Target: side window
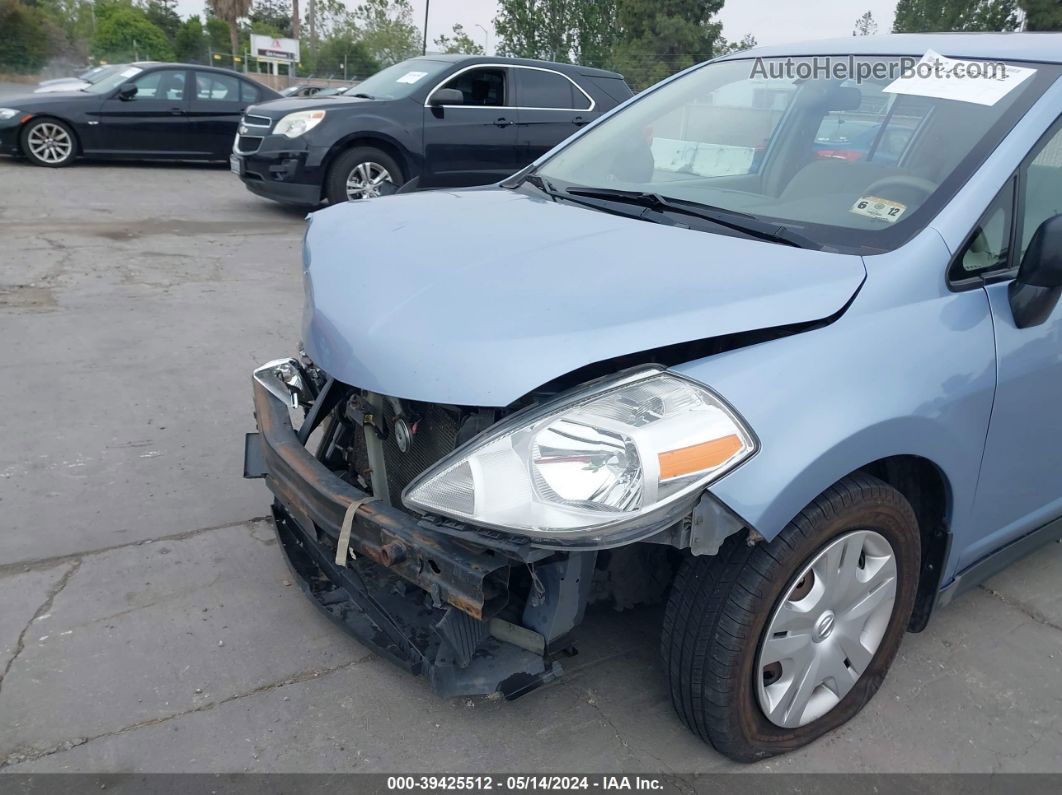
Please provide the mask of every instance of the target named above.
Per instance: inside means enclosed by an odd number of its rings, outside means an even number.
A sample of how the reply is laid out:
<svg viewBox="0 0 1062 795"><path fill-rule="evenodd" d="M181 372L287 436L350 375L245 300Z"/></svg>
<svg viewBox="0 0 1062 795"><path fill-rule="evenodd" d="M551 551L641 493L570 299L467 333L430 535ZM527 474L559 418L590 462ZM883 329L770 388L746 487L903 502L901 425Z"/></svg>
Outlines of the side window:
<svg viewBox="0 0 1062 795"><path fill-rule="evenodd" d="M195 98L200 101L204 100L238 102L240 98L240 85L242 81L235 77L222 74L195 72L196 91Z"/></svg>
<svg viewBox="0 0 1062 795"><path fill-rule="evenodd" d="M535 69L517 69L515 73L518 87L518 102L521 107L530 108L569 109L587 110L591 104L586 96L567 78L557 73Z"/></svg>
<svg viewBox="0 0 1062 795"><path fill-rule="evenodd" d="M455 89L461 92L464 98L462 105L471 106L504 106L506 102L506 70L496 68L471 69L458 75L443 85L444 88Z"/></svg>
<svg viewBox="0 0 1062 795"><path fill-rule="evenodd" d="M146 74L133 81L137 87L137 91L132 100L183 100L184 92L185 71L181 70L163 69Z"/></svg>
<svg viewBox="0 0 1062 795"><path fill-rule="evenodd" d="M952 281L960 281L966 277L978 275L992 269L1007 268L1011 234L1011 219L1014 203L1014 182L1012 178L995 198L982 217L972 236L958 259L951 275Z"/></svg>
<svg viewBox="0 0 1062 795"><path fill-rule="evenodd" d="M1024 184L1021 252L1023 256L1036 229L1047 219L1062 213L1062 126L1060 126L1028 165L1024 175Z"/></svg>
<svg viewBox="0 0 1062 795"><path fill-rule="evenodd" d="M257 87L248 82L241 81L241 101L245 103L254 103L259 101L261 94Z"/></svg>

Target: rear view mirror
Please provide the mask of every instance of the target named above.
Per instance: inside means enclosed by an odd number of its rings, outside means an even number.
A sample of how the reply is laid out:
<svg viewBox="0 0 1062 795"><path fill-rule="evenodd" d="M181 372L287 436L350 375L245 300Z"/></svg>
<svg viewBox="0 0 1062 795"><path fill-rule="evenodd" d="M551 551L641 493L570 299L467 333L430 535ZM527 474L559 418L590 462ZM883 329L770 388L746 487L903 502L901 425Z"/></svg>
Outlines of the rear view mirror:
<svg viewBox="0 0 1062 795"><path fill-rule="evenodd" d="M457 89L447 88L442 88L435 91L429 100L429 104L433 106L452 105L464 105L464 97L463 92Z"/></svg>
<svg viewBox="0 0 1062 795"><path fill-rule="evenodd" d="M1036 230L1022 260L1017 278L1009 287L1009 300L1017 328L1025 328L1038 325L1046 320L1056 305L1062 292L1062 215L1056 215L1044 221Z"/></svg>
<svg viewBox="0 0 1062 795"><path fill-rule="evenodd" d="M131 99L136 95L138 90L136 85L133 83L124 83L119 87L117 97L122 100L127 100Z"/></svg>

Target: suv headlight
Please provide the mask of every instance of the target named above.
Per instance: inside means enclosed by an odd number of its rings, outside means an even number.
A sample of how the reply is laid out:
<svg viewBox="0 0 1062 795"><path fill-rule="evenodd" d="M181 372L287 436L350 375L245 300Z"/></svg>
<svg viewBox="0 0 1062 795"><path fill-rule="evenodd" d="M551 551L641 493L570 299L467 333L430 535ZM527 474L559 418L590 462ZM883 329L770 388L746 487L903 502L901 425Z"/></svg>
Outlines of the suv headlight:
<svg viewBox="0 0 1062 795"><path fill-rule="evenodd" d="M6 120L10 119L19 114L19 110L11 108L0 108L0 120Z"/></svg>
<svg viewBox="0 0 1062 795"><path fill-rule="evenodd" d="M292 113L282 117L273 130L274 134L283 135L289 138L295 138L314 128L325 118L326 110L309 110Z"/></svg>
<svg viewBox="0 0 1062 795"><path fill-rule="evenodd" d="M649 523L685 496L699 490L752 455L757 445L753 435L733 410L707 388L678 376L653 368L587 388L531 411L518 414L461 448L413 481L403 493L403 502L411 509L455 518L479 525L544 538L581 541Z"/></svg>

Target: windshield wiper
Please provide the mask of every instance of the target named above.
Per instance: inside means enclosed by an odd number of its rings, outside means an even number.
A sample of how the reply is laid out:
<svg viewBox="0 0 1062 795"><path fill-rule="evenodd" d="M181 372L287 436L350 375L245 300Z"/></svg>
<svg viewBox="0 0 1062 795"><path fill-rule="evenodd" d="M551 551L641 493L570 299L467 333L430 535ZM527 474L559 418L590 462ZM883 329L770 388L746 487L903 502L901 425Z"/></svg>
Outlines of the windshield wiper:
<svg viewBox="0 0 1062 795"><path fill-rule="evenodd" d="M626 203L644 207L652 210L673 212L702 219L726 228L741 232L755 238L801 248L821 250L822 245L781 225L760 220L755 216L741 212L691 201L670 198L654 192L574 186L566 188L565 192L574 196L601 199Z"/></svg>

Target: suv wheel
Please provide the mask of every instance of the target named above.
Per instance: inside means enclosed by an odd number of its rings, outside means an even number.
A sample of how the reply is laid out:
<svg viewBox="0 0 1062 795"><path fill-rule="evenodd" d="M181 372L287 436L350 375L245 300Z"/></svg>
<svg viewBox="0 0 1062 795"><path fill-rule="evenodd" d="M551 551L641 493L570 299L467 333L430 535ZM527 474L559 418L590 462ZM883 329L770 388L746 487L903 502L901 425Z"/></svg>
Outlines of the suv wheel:
<svg viewBox="0 0 1062 795"><path fill-rule="evenodd" d="M60 167L68 165L74 160L77 154L77 142L73 131L67 124L57 119L44 117L32 120L25 125L21 134L21 148L24 155L34 164L51 167Z"/></svg>
<svg viewBox="0 0 1062 795"><path fill-rule="evenodd" d="M330 204L376 197L391 192L403 183L401 170L392 158L382 151L368 147L358 147L342 153L336 159L329 170L326 188L326 194Z"/></svg>
<svg viewBox="0 0 1062 795"><path fill-rule="evenodd" d="M748 762L799 748L846 722L863 708L879 687L897 651L914 606L920 563L920 535L913 509L899 492L872 476L861 474L845 478L810 504L773 542L748 546L743 538L731 537L715 557L687 557L676 578L665 613L662 647L674 707L689 728L727 757Z"/></svg>

